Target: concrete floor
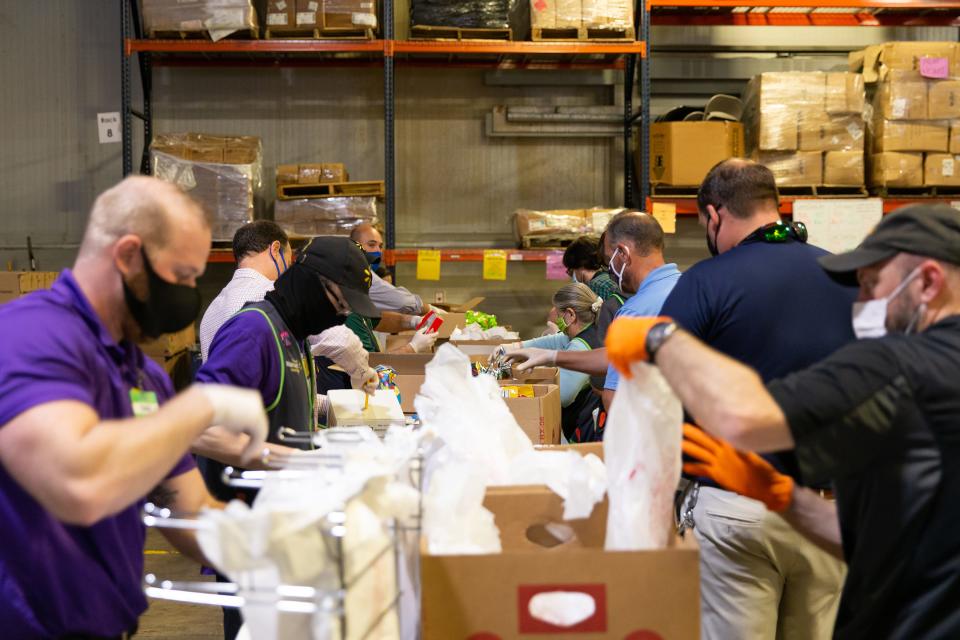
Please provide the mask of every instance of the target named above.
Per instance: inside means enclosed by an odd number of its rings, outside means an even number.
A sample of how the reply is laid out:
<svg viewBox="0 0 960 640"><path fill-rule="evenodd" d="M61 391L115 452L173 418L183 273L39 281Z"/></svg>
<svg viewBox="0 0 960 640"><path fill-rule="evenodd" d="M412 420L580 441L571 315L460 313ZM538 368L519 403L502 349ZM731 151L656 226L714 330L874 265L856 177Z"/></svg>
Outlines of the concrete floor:
<svg viewBox="0 0 960 640"><path fill-rule="evenodd" d="M221 608L215 607L177 603L150 599L148 610L140 620L137 638L192 640L223 640ZM149 529L145 549L145 573L153 573L162 579L195 581L200 580L213 580L212 576L200 576L198 564L182 556L169 545L164 537L154 529Z"/></svg>

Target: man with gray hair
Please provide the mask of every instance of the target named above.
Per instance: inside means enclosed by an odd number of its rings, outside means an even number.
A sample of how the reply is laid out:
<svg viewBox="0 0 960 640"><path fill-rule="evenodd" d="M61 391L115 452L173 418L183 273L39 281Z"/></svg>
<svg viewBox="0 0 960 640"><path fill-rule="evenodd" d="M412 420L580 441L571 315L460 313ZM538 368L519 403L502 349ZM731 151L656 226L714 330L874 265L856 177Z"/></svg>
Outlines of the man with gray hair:
<svg viewBox="0 0 960 640"><path fill-rule="evenodd" d="M212 234L200 206L172 185L145 176L126 179L96 199L74 268L64 270L50 290L36 292L0 307L0 514L0 628L14 638L129 637L147 605L140 586L145 532L139 511L151 490L173 511L190 512L217 505L207 492L187 450L211 424L249 436L248 458L260 450L268 424L259 393L221 385L195 385L175 396L168 376L133 343L182 329L197 318L200 302L195 282L205 269ZM164 530L177 549L202 562L202 555L191 532Z"/></svg>

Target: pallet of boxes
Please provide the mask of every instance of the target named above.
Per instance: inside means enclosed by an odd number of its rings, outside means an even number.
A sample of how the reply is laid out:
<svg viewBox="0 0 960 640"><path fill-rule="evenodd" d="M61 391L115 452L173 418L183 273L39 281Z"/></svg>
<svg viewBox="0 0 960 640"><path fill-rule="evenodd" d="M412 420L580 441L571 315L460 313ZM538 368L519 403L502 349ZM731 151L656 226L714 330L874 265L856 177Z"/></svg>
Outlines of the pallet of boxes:
<svg viewBox="0 0 960 640"><path fill-rule="evenodd" d="M158 338L139 344L145 355L161 366L170 377L176 390L184 389L191 384L193 375L192 368L192 353L197 343L196 327L192 324L177 333L163 335Z"/></svg>
<svg viewBox="0 0 960 640"><path fill-rule="evenodd" d="M634 23L634 3L627 0L530 0L531 39L535 41L634 41L636 33Z"/></svg>
<svg viewBox="0 0 960 640"><path fill-rule="evenodd" d="M514 212L515 231L520 247L525 249L548 248L564 248L581 236L586 235L597 237L602 233L610 219L624 209L616 209L596 207L589 209L572 209L539 211L524 209L519 209Z"/></svg>
<svg viewBox="0 0 960 640"><path fill-rule="evenodd" d="M527 0L410 0L410 38L432 40L524 40L529 22L527 15Z"/></svg>
<svg viewBox="0 0 960 640"><path fill-rule="evenodd" d="M153 175L178 186L200 204L212 219L212 237L214 241L231 241L238 228L254 219L256 195L261 185L261 139L253 136L223 136L193 133L158 134L150 146Z"/></svg>
<svg viewBox="0 0 960 640"><path fill-rule="evenodd" d="M377 201L384 198L384 181L349 181L349 175L343 163L309 163L305 164L283 164L278 166L276 174L276 198L274 208L274 220L291 236L348 235L353 228L364 223L375 224L377 220Z"/></svg>
<svg viewBox="0 0 960 640"><path fill-rule="evenodd" d="M258 15L251 0L142 0L142 13L145 32L150 38L171 39L184 39L209 38L214 41L229 37L257 38L259 33Z"/></svg>
<svg viewBox="0 0 960 640"><path fill-rule="evenodd" d="M861 74L842 72L818 72L775 72L759 74L750 81L745 95L744 126L748 156L772 169L780 188L788 193L800 195L864 195L863 155L866 135L864 120L864 84Z"/></svg>
<svg viewBox="0 0 960 640"><path fill-rule="evenodd" d="M0 304L8 302L22 297L33 291L50 288L57 277L57 272L25 271L6 271L0 273Z"/></svg>
<svg viewBox="0 0 960 640"><path fill-rule="evenodd" d="M861 69L871 94L872 116L868 133L869 151L867 155L868 183L872 189L882 195L898 191L905 193L960 193L960 65L960 46L950 42L893 42L871 47L851 54L851 68Z"/></svg>
<svg viewBox="0 0 960 640"><path fill-rule="evenodd" d="M377 4L375 0L268 0L265 15L265 38L270 39L278 38L349 39L370 40L376 37L378 22Z"/></svg>

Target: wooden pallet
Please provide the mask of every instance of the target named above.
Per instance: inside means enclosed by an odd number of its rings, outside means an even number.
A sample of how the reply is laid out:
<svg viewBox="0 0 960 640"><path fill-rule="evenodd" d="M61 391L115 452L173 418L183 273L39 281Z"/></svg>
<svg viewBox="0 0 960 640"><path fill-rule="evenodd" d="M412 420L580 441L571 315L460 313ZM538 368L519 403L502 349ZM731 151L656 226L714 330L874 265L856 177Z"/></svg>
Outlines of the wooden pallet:
<svg viewBox="0 0 960 640"><path fill-rule="evenodd" d="M466 28L438 26L418 25L410 28L410 39L454 41L471 40L487 40L508 41L512 40L512 30L508 28Z"/></svg>
<svg viewBox="0 0 960 640"><path fill-rule="evenodd" d="M868 194L865 186L825 185L813 185L809 186L778 186L779 193L783 196L810 196L820 198L866 197Z"/></svg>
<svg viewBox="0 0 960 640"><path fill-rule="evenodd" d="M893 198L897 197L920 198L928 197L932 198L948 196L956 196L960 197L960 187L956 186L934 186L900 187L887 186L889 187L870 187L870 194L885 198L889 197Z"/></svg>
<svg viewBox="0 0 960 640"><path fill-rule="evenodd" d="M528 249L565 248L584 234L558 234L530 235L522 236L521 240L522 248Z"/></svg>
<svg viewBox="0 0 960 640"><path fill-rule="evenodd" d="M631 27L619 29L596 28L590 27L572 27L568 28L532 28L532 41L574 41L579 42L586 41L603 42L616 41L614 42L635 41L635 29Z"/></svg>
<svg viewBox="0 0 960 640"><path fill-rule="evenodd" d="M651 196L685 198L696 198L699 187L693 186L682 186L658 185L651 185Z"/></svg>
<svg viewBox="0 0 960 640"><path fill-rule="evenodd" d="M372 197L383 198L385 194L384 181L360 181L356 182L315 184L286 184L277 186L277 198L284 200L308 198L355 197Z"/></svg>
<svg viewBox="0 0 960 640"><path fill-rule="evenodd" d="M204 29L200 30L184 30L180 31L168 30L153 30L147 33L149 39L180 40L211 40L208 30ZM242 29L225 37L224 39L236 40L237 39L259 39L259 34L257 29Z"/></svg>
<svg viewBox="0 0 960 640"><path fill-rule="evenodd" d="M323 40L372 40L376 38L375 30L371 28L322 28L318 27L310 28L303 28L283 26L279 27L267 27L265 33L265 39L300 39Z"/></svg>

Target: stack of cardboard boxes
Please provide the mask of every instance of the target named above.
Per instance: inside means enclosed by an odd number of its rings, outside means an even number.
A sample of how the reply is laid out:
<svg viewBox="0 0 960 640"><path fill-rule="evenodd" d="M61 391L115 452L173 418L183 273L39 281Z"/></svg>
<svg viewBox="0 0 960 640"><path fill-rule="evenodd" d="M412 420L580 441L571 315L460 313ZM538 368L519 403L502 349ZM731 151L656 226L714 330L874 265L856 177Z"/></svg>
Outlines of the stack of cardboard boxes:
<svg viewBox="0 0 960 640"><path fill-rule="evenodd" d="M864 96L863 78L858 74L843 72L776 72L759 74L752 79L745 95L744 119L747 149L751 157L769 167L774 173L780 186L863 186L863 157L865 129L863 118Z"/></svg>
<svg viewBox="0 0 960 640"><path fill-rule="evenodd" d="M18 272L0 272L0 304L16 299L36 290L50 288L57 277L57 272L22 271Z"/></svg>
<svg viewBox="0 0 960 640"><path fill-rule="evenodd" d="M860 69L873 92L868 163L871 186L884 187L960 186L960 146L960 78L960 45L947 42L893 42L868 48L851 54L851 68Z"/></svg>
<svg viewBox="0 0 960 640"><path fill-rule="evenodd" d="M633 3L626 0L530 0L531 24L532 29L599 29L632 31L633 27Z"/></svg>
<svg viewBox="0 0 960 640"><path fill-rule="evenodd" d="M376 197L356 196L340 197L277 199L274 206L274 219L290 235L347 235L355 227L362 223L376 224L377 217ZM343 163L313 163L309 164L282 164L277 166L276 177L277 188L284 185L336 184L349 182L349 175Z"/></svg>
<svg viewBox="0 0 960 640"><path fill-rule="evenodd" d="M151 38L159 32L207 32L213 40L217 40L237 31L252 31L255 35L258 30L258 16L251 0L143 0L142 5L144 28Z"/></svg>
<svg viewBox="0 0 960 640"><path fill-rule="evenodd" d="M268 0L266 10L265 23L268 30L282 34L285 29L294 30L312 29L327 30L337 30L376 29L378 24L376 0Z"/></svg>
<svg viewBox="0 0 960 640"><path fill-rule="evenodd" d="M214 240L230 241L238 228L254 219L255 196L261 185L261 138L250 136L219 136L191 133L158 135L151 144L151 156L154 176L175 184L194 198L213 218L212 231Z"/></svg>
<svg viewBox="0 0 960 640"><path fill-rule="evenodd" d="M190 324L188 327L176 333L163 335L157 339L140 344L141 349L145 355L163 367L173 382L177 390L183 389L192 382L192 363L190 349L196 345L197 341L196 329L194 324Z"/></svg>

